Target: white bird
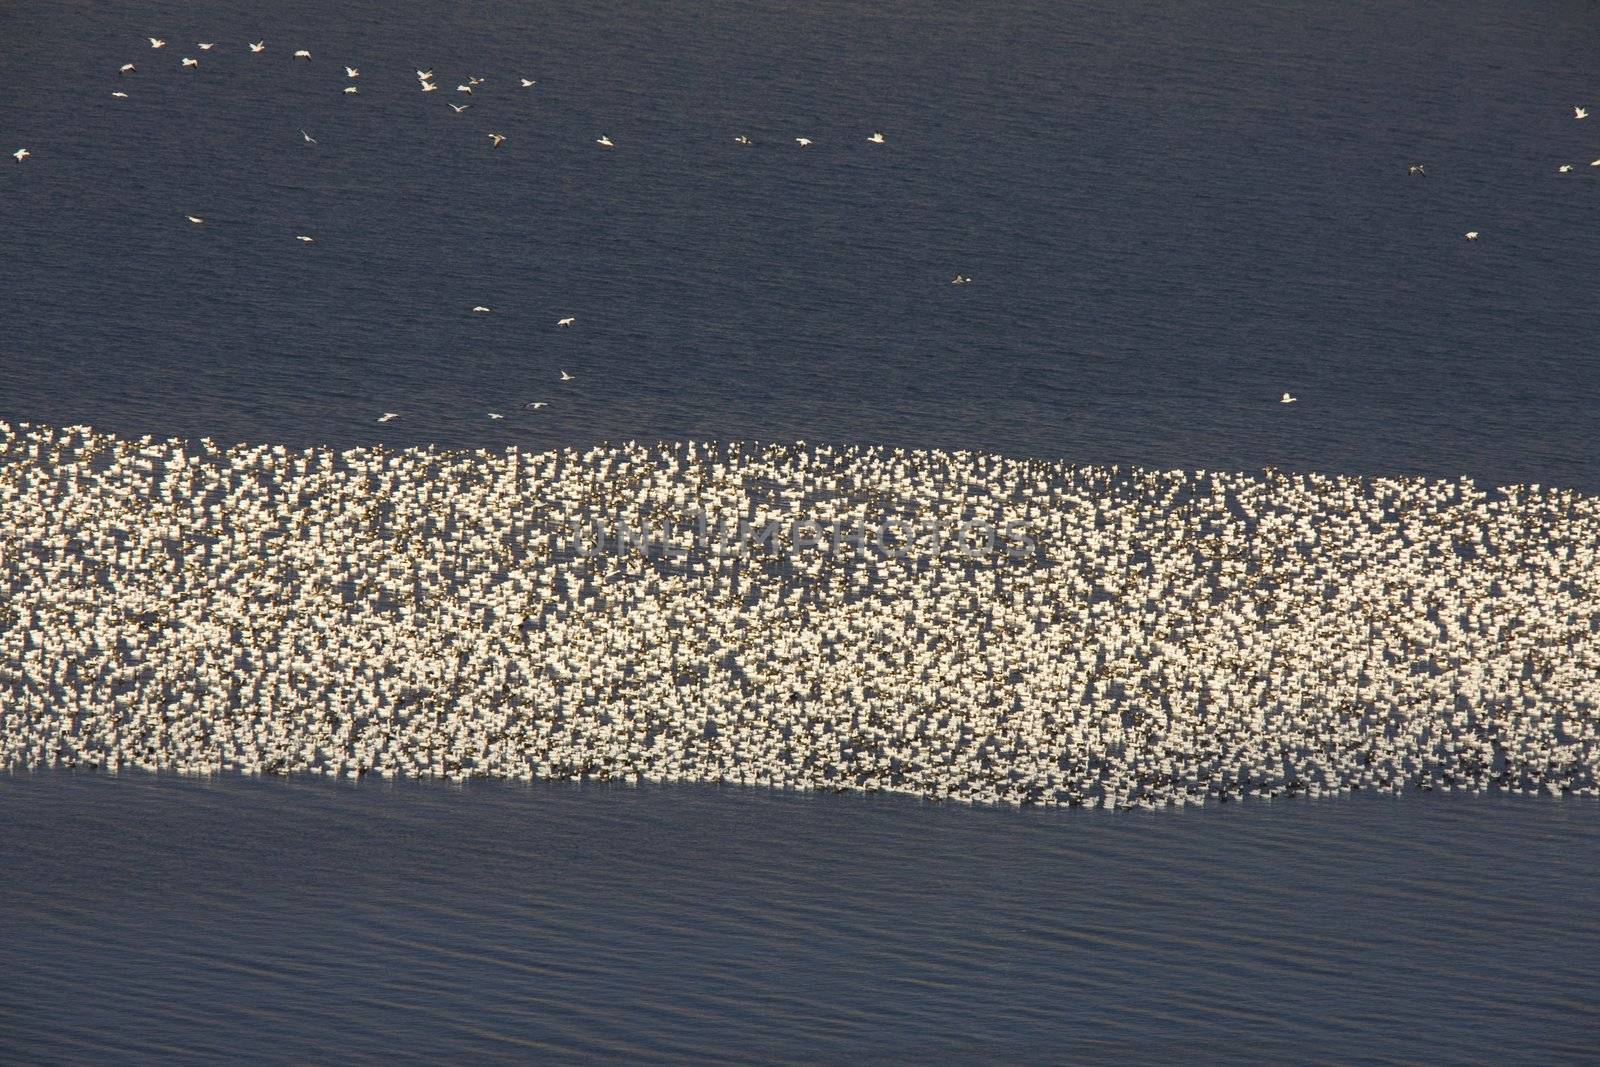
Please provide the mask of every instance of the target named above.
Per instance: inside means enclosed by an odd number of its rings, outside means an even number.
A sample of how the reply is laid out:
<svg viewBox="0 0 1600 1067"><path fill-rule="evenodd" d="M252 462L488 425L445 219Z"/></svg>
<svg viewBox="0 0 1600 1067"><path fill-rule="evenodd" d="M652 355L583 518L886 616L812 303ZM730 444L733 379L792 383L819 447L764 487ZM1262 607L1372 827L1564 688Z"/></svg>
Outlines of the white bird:
<svg viewBox="0 0 1600 1067"><path fill-rule="evenodd" d="M1284 392L1281 396L1280 401L1281 404L1289 404L1297 402L1299 399L1288 392Z"/></svg>
<svg viewBox="0 0 1600 1067"><path fill-rule="evenodd" d="M187 220L194 224L198 225L204 222L204 218L191 215L186 215Z"/></svg>
<svg viewBox="0 0 1600 1067"><path fill-rule="evenodd" d="M214 42L201 42L196 45L201 51L208 51L214 49Z"/></svg>
<svg viewBox="0 0 1600 1067"><path fill-rule="evenodd" d="M456 91L465 93L472 96L473 90L471 86L463 84L458 84Z"/></svg>
<svg viewBox="0 0 1600 1067"><path fill-rule="evenodd" d="M353 79L359 77L360 73L358 69L347 66L346 65L345 70L347 77Z"/></svg>
<svg viewBox="0 0 1600 1067"><path fill-rule="evenodd" d="M296 240L306 243L312 243L314 239L310 236L306 235L296 235Z"/></svg>
<svg viewBox="0 0 1600 1067"><path fill-rule="evenodd" d="M1469 231L1464 236L1467 241L1474 241L1478 239L1479 235L1479 231Z"/></svg>
<svg viewBox="0 0 1600 1067"><path fill-rule="evenodd" d="M359 91L357 87L352 85L345 87L342 91L346 94L358 94Z"/></svg>
<svg viewBox="0 0 1600 1067"><path fill-rule="evenodd" d="M483 83L484 79L480 77L469 76L468 83L470 86L475 87Z"/></svg>
<svg viewBox="0 0 1600 1067"><path fill-rule="evenodd" d="M253 53L259 53L264 51L265 45L264 40L262 41L254 42L248 44L249 50Z"/></svg>
<svg viewBox="0 0 1600 1067"><path fill-rule="evenodd" d="M1558 173L1568 173L1574 169L1572 164L1563 164L1558 167Z"/></svg>
<svg viewBox="0 0 1600 1067"><path fill-rule="evenodd" d="M158 49L163 47L166 45L166 41L158 38L151 37L149 40L153 49Z"/></svg>
<svg viewBox="0 0 1600 1067"><path fill-rule="evenodd" d="M317 144L316 140L309 135L302 127L299 132L301 132L304 142L311 144Z"/></svg>
<svg viewBox="0 0 1600 1067"><path fill-rule="evenodd" d="M504 418L503 414L492 412L488 412L487 415L492 420L498 420Z"/></svg>
<svg viewBox="0 0 1600 1067"><path fill-rule="evenodd" d="M426 92L437 91L437 86L435 83L425 80L421 81L421 91Z"/></svg>
<svg viewBox="0 0 1600 1067"><path fill-rule="evenodd" d="M111 94L114 98L126 99L129 95L125 92L118 91Z"/></svg>
<svg viewBox="0 0 1600 1067"><path fill-rule="evenodd" d="M1408 175L1427 177L1425 170L1424 164L1420 163L1408 165Z"/></svg>
<svg viewBox="0 0 1600 1067"><path fill-rule="evenodd" d="M1588 113L1587 109L1580 106L1574 106L1574 117L1578 120L1586 119L1588 117Z"/></svg>
<svg viewBox="0 0 1600 1067"><path fill-rule="evenodd" d="M431 69L427 71L417 71L416 74L420 81L425 81L433 77L433 72Z"/></svg>
<svg viewBox="0 0 1600 1067"><path fill-rule="evenodd" d="M597 139L596 138L596 143L604 147L615 147L609 136L604 135Z"/></svg>
<svg viewBox="0 0 1600 1067"><path fill-rule="evenodd" d="M875 132L868 138L868 142L881 145L885 143L885 136L880 132Z"/></svg>
<svg viewBox="0 0 1600 1067"><path fill-rule="evenodd" d="M536 84L536 79L520 78L521 87L528 88Z"/></svg>
<svg viewBox="0 0 1600 1067"><path fill-rule="evenodd" d="M574 380L574 376L563 369L560 374L560 381L564 382Z"/></svg>
<svg viewBox="0 0 1600 1067"><path fill-rule="evenodd" d="M1595 167L1600 167L1600 159L1597 159L1590 164L1590 166Z"/></svg>
<svg viewBox="0 0 1600 1067"><path fill-rule="evenodd" d="M384 412L376 421L380 423L385 423L399 417L398 413Z"/></svg>
<svg viewBox="0 0 1600 1067"><path fill-rule="evenodd" d="M524 406L529 409L536 410L547 406L547 402L531 402Z"/></svg>
<svg viewBox="0 0 1600 1067"><path fill-rule="evenodd" d="M493 147L497 148L507 139L504 135L492 132L487 134L493 143Z"/></svg>
<svg viewBox="0 0 1600 1067"><path fill-rule="evenodd" d="M486 306L479 305L474 307L470 310L475 313L490 313L492 309Z"/></svg>
<svg viewBox="0 0 1600 1067"><path fill-rule="evenodd" d="M570 327L576 322L575 317L571 316L559 319L557 323L558 327Z"/></svg>
<svg viewBox="0 0 1600 1067"><path fill-rule="evenodd" d="M467 104L461 105L457 105L452 102L447 101L448 106L452 108L457 115L473 105Z"/></svg>
<svg viewBox="0 0 1600 1067"><path fill-rule="evenodd" d="M811 145L813 141L809 138L803 137L796 137L795 140L798 145L802 147L806 147Z"/></svg>
<svg viewBox="0 0 1600 1067"><path fill-rule="evenodd" d="M23 161L31 155L30 151L26 147L17 149L13 154L14 158L19 162Z"/></svg>
<svg viewBox="0 0 1600 1067"><path fill-rule="evenodd" d="M312 58L309 50L300 49L293 53L293 58L306 60L310 60Z"/></svg>
<svg viewBox="0 0 1600 1067"><path fill-rule="evenodd" d="M970 284L972 280L970 277L959 274L953 278L951 285L963 285Z"/></svg>
<svg viewBox="0 0 1600 1067"><path fill-rule="evenodd" d="M119 69L119 73L126 75L135 71L137 67L132 63L123 64Z"/></svg>
<svg viewBox="0 0 1600 1067"><path fill-rule="evenodd" d="M735 143L747 146L753 142L746 136L741 134L734 137Z"/></svg>
<svg viewBox="0 0 1600 1067"><path fill-rule="evenodd" d="M197 68L199 65L199 61L193 58L185 57L181 61L181 66L184 68Z"/></svg>

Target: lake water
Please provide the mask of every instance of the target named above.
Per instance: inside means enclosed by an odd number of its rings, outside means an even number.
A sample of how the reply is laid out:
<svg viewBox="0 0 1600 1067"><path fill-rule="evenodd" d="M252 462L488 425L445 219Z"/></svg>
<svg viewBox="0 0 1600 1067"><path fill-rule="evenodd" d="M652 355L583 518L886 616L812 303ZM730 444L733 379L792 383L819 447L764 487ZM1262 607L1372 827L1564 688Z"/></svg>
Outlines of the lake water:
<svg viewBox="0 0 1600 1067"><path fill-rule="evenodd" d="M35 154L0 168L7 255L0 257L0 416L113 431L289 442L552 446L612 439L744 438L867 441L1173 467L1409 472L1600 489L1593 300L1600 255L1592 230L1600 123L1571 117L1594 87L1597 25L1592 4L1226 2L1162 10L1103 0L1081 4L928 2L895 13L869 2L676 4L654 0L464 5L288 0L207 4L53 2L0 10L0 135ZM345 63L360 68L359 95L343 95ZM439 92L419 93L415 70L435 70ZM453 90L471 74L485 79L470 99Z"/></svg>
<svg viewBox="0 0 1600 1067"><path fill-rule="evenodd" d="M547 448L623 439L797 439L983 449L1091 463L1422 474L1600 490L1600 394L1594 356L1600 120L1574 121L1573 104L1599 105L1593 4L1230 2L1164 8L1116 3L621 3L347 4L56 0L0 8L0 147L34 155L0 162L0 418L235 441ZM1169 1058L1367 1062L1584 1058L1592 1053L1600 834L1595 803L1462 795L1235 805L1165 815L977 810L884 798L709 789L331 784L44 773L0 777L0 1059L375 1059L396 1048L426 1057L747 1060ZM441 89L419 94L414 70L431 68Z"/></svg>
<svg viewBox="0 0 1600 1067"><path fill-rule="evenodd" d="M436 1060L690 1059L695 1061L846 1062L962 1057L1020 1062L1195 1057L1232 1062L1574 1062L1591 1055L1600 1013L1591 996L1600 932L1600 804L1456 796L1247 803L1176 813L1035 812L934 805L897 797L833 797L705 787L379 784L47 773L0 778L7 858L0 886L0 1043L25 1060L79 1062L129 1057L374 1061L390 1048Z"/></svg>

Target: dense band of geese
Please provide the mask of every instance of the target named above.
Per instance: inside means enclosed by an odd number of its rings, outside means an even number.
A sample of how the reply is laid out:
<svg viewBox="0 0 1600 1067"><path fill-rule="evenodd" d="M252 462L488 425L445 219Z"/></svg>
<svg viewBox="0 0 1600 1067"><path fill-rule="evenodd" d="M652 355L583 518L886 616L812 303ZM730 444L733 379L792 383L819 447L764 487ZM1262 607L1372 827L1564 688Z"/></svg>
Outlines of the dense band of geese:
<svg viewBox="0 0 1600 1067"><path fill-rule="evenodd" d="M796 445L629 444L552 452L289 448L121 439L80 427L0 426L0 765L134 767L184 772L720 782L799 789L890 791L961 802L1149 807L1293 794L1449 789L1600 796L1600 498L1528 485L1486 492L1468 482L1082 467L980 454ZM721 519L802 516L822 523L980 520L1011 539L987 553L886 552L871 544L757 544L742 552L674 525L684 556L581 550L618 520L667 523L697 507Z"/></svg>

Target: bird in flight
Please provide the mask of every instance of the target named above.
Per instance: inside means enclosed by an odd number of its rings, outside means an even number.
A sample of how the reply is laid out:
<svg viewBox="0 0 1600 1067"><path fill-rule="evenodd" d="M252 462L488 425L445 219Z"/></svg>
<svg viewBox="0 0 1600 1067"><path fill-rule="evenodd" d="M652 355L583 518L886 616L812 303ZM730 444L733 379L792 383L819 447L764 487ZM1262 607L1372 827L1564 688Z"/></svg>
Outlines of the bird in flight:
<svg viewBox="0 0 1600 1067"><path fill-rule="evenodd" d="M264 40L247 44L251 53L259 53L264 51L265 45Z"/></svg>
<svg viewBox="0 0 1600 1067"><path fill-rule="evenodd" d="M473 90L471 86L463 84L459 84L456 88L456 91L465 93L469 95L473 95Z"/></svg>
<svg viewBox="0 0 1600 1067"><path fill-rule="evenodd" d="M17 149L13 154L14 158L20 163L29 157L31 153L26 147Z"/></svg>
<svg viewBox="0 0 1600 1067"><path fill-rule="evenodd" d="M596 139L596 143L604 147L614 147L614 144L608 136L604 135Z"/></svg>
<svg viewBox="0 0 1600 1067"><path fill-rule="evenodd" d="M734 137L735 143L745 146L749 145L752 143L749 137L741 134Z"/></svg>
<svg viewBox="0 0 1600 1067"><path fill-rule="evenodd" d="M137 69L133 63L128 63L123 65L119 69L119 73L125 75L133 72Z"/></svg>
<svg viewBox="0 0 1600 1067"><path fill-rule="evenodd" d="M417 71L416 73L420 81L425 81L429 79L433 76L433 72L431 69L427 71Z"/></svg>
<svg viewBox="0 0 1600 1067"><path fill-rule="evenodd" d="M471 107L473 105L467 104L458 105L447 101L448 106L452 108L454 112L458 114Z"/></svg>
<svg viewBox="0 0 1600 1067"><path fill-rule="evenodd" d="M191 215L186 215L187 220L193 224L199 225L204 223L204 218Z"/></svg>
<svg viewBox="0 0 1600 1067"><path fill-rule="evenodd" d="M345 87L342 91L346 94L358 94L359 90L356 86L353 85Z"/></svg>
<svg viewBox="0 0 1600 1067"><path fill-rule="evenodd" d="M1564 174L1569 172L1574 169L1572 164L1563 164L1558 167L1558 172Z"/></svg>
<svg viewBox="0 0 1600 1067"><path fill-rule="evenodd" d="M871 143L880 145L885 143L885 136L880 132L875 132L867 139Z"/></svg>
<svg viewBox="0 0 1600 1067"><path fill-rule="evenodd" d="M201 42L196 44L201 51L208 51L214 48L214 42Z"/></svg>
<svg viewBox="0 0 1600 1067"><path fill-rule="evenodd" d="M299 132L301 132L304 142L311 144L317 144L316 140L309 135L302 127Z"/></svg>
<svg viewBox="0 0 1600 1067"><path fill-rule="evenodd" d="M1408 174L1412 176L1421 176L1426 177L1424 165L1420 163L1408 165Z"/></svg>
<svg viewBox="0 0 1600 1067"><path fill-rule="evenodd" d="M576 322L575 317L570 316L559 319L557 323L558 327L570 327Z"/></svg>
<svg viewBox="0 0 1600 1067"><path fill-rule="evenodd" d="M1588 117L1588 113L1587 109L1580 106L1573 106L1574 118L1578 120L1586 119Z"/></svg>
<svg viewBox="0 0 1600 1067"><path fill-rule="evenodd" d="M527 78L520 78L521 88L529 88L536 84L536 80Z"/></svg>
<svg viewBox="0 0 1600 1067"><path fill-rule="evenodd" d="M1479 236L1479 231L1468 231L1464 236L1467 241L1476 241Z"/></svg>
<svg viewBox="0 0 1600 1067"><path fill-rule="evenodd" d="M359 77L360 73L358 69L347 66L346 65L345 70L347 77L353 79Z"/></svg>
<svg viewBox="0 0 1600 1067"><path fill-rule="evenodd" d="M491 420L499 420L504 418L503 414L492 412L488 412L487 415Z"/></svg>
<svg viewBox="0 0 1600 1067"><path fill-rule="evenodd" d="M165 40L152 37L149 39L152 49L158 49L163 47L167 44Z"/></svg>
<svg viewBox="0 0 1600 1067"><path fill-rule="evenodd" d="M475 313L490 313L492 309L486 306L479 305L474 307L470 310Z"/></svg>
<svg viewBox="0 0 1600 1067"><path fill-rule="evenodd" d="M186 57L181 60L181 66L184 68L197 68L199 65L199 60L192 58Z"/></svg>
<svg viewBox="0 0 1600 1067"><path fill-rule="evenodd" d="M970 284L972 280L970 277L959 274L953 278L951 285L965 285Z"/></svg>
<svg viewBox="0 0 1600 1067"><path fill-rule="evenodd" d="M536 410L547 406L547 402L531 402L524 406L529 409Z"/></svg>
<svg viewBox="0 0 1600 1067"><path fill-rule="evenodd" d="M804 137L798 137L794 139L800 147L806 147L812 145L812 139Z"/></svg>
<svg viewBox="0 0 1600 1067"><path fill-rule="evenodd" d="M115 98L124 99L128 98L128 94L125 92L118 91L111 94Z"/></svg>
<svg viewBox="0 0 1600 1067"><path fill-rule="evenodd" d="M1279 402L1282 404L1291 404L1297 402L1299 399L1288 392L1284 392L1281 396Z"/></svg>
<svg viewBox="0 0 1600 1067"><path fill-rule="evenodd" d="M300 49L293 53L293 58L307 60L309 61L312 58L309 50Z"/></svg>
<svg viewBox="0 0 1600 1067"><path fill-rule="evenodd" d="M487 134L493 143L493 147L498 148L507 139L504 135L492 132Z"/></svg>
<svg viewBox="0 0 1600 1067"><path fill-rule="evenodd" d="M380 423L385 423L399 417L398 413L384 412L376 421Z"/></svg>
<svg viewBox="0 0 1600 1067"><path fill-rule="evenodd" d="M437 90L437 86L435 83L425 80L421 81L421 91L426 92L432 92Z"/></svg>
<svg viewBox="0 0 1600 1067"><path fill-rule="evenodd" d="M306 243L312 243L314 239L310 236L306 235L297 235L296 239L301 242Z"/></svg>
<svg viewBox="0 0 1600 1067"><path fill-rule="evenodd" d="M560 381L564 382L573 380L576 378L563 369L560 374Z"/></svg>

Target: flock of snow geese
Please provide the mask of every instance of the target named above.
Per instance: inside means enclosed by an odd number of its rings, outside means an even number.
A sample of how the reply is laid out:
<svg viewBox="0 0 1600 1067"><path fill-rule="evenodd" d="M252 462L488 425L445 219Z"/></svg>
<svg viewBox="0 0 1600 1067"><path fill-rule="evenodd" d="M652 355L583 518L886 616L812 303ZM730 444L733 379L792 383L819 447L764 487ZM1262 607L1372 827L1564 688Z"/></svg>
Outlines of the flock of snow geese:
<svg viewBox="0 0 1600 1067"><path fill-rule="evenodd" d="M0 424L0 767L83 766L219 773L717 782L799 789L889 791L963 802L1148 808L1296 794L1451 789L1600 795L1600 499L1532 485L1482 492L1470 482L1135 470L897 449L630 443L578 451L306 450L115 438L87 428ZM793 528L757 548L684 535L684 521L708 510L736 524L796 517L865 529L891 520L1025 532L1021 550L979 556L798 540ZM595 535L657 522L677 552L592 552ZM439 91L433 70L416 71L420 92ZM361 69L347 66L343 93L357 95ZM473 75L454 88L467 99L484 81Z"/></svg>
<svg viewBox="0 0 1600 1067"><path fill-rule="evenodd" d="M114 437L81 426L0 425L0 767L81 766L217 773L707 782L812 790L888 791L959 802L1153 808L1286 795L1441 789L1600 797L1600 498L1530 484L1485 491L1468 481L1160 471L1019 460L978 453L793 445L633 444L544 452L289 448ZM897 519L945 530L977 520L1005 534L997 552L945 552L937 539L892 551L863 539L801 540L791 514L845 530ZM704 534L695 515L716 517L715 529L777 521L776 535L752 544ZM673 552L619 535L654 525Z"/></svg>

